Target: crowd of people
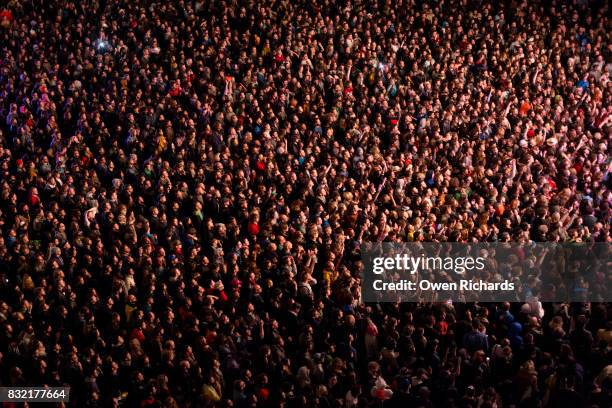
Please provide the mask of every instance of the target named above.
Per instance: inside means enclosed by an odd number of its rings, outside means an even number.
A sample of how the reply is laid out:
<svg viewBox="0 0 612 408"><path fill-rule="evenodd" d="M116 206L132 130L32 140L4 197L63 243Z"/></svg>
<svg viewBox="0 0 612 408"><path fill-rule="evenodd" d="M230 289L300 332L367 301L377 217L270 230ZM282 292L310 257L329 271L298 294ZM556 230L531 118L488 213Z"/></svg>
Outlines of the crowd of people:
<svg viewBox="0 0 612 408"><path fill-rule="evenodd" d="M364 303L361 299L361 242L610 242L611 186L609 153L612 75L609 10L607 1L367 0L152 0L7 0L0 5L0 386L71 386L71 407L471 407L475 408L606 407L612 406L612 305L607 303Z"/></svg>

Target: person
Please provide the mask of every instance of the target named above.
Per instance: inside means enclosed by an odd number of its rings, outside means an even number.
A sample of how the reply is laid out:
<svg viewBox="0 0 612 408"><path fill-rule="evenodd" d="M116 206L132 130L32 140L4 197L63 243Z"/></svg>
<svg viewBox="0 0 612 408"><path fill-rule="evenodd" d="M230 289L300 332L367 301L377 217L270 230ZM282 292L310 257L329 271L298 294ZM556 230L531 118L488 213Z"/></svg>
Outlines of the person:
<svg viewBox="0 0 612 408"><path fill-rule="evenodd" d="M538 380L521 404L553 406L563 400L576 404L610 406L610 382L598 377L611 358L607 270L594 270L592 279L576 274L576 285L546 285L534 278L520 289L531 295L529 308L476 298L457 303L367 303L362 299L363 242L610 243L611 196L609 162L611 111L609 7L606 2L420 0L374 1L237 1L219 0L127 1L11 0L0 5L0 386L70 386L70 406L369 406L411 400L416 406L507 405L514 401L512 382L528 359L533 361ZM544 303L549 294L586 298L572 304ZM508 271L519 287L517 268Z"/></svg>
<svg viewBox="0 0 612 408"><path fill-rule="evenodd" d="M488 337L485 332L485 328L478 319L473 319L471 326L471 331L465 334L463 340L463 344L470 354L473 354L474 352L479 350L487 352L489 348L488 343Z"/></svg>

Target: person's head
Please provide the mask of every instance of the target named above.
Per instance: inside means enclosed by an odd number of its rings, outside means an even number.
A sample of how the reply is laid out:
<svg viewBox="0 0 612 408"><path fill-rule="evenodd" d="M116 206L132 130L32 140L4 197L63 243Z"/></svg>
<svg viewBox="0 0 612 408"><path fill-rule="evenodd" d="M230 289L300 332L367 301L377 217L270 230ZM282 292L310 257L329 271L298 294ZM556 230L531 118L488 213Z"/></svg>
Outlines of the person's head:
<svg viewBox="0 0 612 408"><path fill-rule="evenodd" d="M380 367L378 363L374 361L372 361L368 363L368 374L372 377L378 377L378 376L380 373Z"/></svg>

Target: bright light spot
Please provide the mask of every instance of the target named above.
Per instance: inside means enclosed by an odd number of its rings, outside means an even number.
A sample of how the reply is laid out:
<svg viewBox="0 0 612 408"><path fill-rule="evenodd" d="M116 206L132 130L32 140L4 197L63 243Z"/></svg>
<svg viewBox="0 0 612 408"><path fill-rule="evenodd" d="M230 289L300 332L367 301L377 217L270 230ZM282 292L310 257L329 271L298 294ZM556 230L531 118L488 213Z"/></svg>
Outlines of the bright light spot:
<svg viewBox="0 0 612 408"><path fill-rule="evenodd" d="M109 45L108 41L102 39L98 39L97 41L96 39L95 45L98 51L102 51L106 50L109 46Z"/></svg>

